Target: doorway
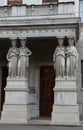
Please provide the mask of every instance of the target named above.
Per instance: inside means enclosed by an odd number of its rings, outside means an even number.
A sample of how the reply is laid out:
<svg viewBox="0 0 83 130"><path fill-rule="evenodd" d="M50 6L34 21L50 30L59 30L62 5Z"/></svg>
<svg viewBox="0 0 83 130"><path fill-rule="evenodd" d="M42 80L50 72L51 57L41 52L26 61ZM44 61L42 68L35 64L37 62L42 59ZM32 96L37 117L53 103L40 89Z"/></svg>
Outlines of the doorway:
<svg viewBox="0 0 83 130"><path fill-rule="evenodd" d="M5 92L4 88L6 87L6 82L8 74L8 70L7 66L3 66L2 69L2 79L1 92L1 112L3 110L3 106L5 99Z"/></svg>
<svg viewBox="0 0 83 130"><path fill-rule="evenodd" d="M52 108L54 100L54 96L53 89L55 82L55 73L53 67L54 66L44 66L40 67L40 117L51 117Z"/></svg>

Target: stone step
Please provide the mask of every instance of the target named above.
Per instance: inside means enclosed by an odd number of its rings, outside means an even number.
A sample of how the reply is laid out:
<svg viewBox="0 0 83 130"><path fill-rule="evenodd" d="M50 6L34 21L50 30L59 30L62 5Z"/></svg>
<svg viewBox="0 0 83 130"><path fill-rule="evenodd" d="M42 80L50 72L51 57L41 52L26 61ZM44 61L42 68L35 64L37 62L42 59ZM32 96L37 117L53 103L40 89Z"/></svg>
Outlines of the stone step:
<svg viewBox="0 0 83 130"><path fill-rule="evenodd" d="M49 119L31 119L29 122L29 124L36 125L50 125L51 120Z"/></svg>

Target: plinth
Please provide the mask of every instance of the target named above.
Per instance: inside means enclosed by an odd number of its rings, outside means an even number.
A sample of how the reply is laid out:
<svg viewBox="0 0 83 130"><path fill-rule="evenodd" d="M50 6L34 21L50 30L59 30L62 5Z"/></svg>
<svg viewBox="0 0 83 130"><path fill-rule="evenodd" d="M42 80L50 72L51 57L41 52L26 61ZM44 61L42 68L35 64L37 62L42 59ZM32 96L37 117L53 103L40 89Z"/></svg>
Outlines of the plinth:
<svg viewBox="0 0 83 130"><path fill-rule="evenodd" d="M76 79L67 79L63 78L65 79L56 79L56 81L54 89L54 102L52 114L52 119L51 124L60 125L80 125L79 112L79 108L77 102L77 90L76 83Z"/></svg>
<svg viewBox="0 0 83 130"><path fill-rule="evenodd" d="M21 124L28 123L28 121L30 118L30 113L29 98L29 88L27 79L7 79L7 85L5 89L5 102L3 106L3 109L1 118L1 122L4 123L14 123L18 124L19 123Z"/></svg>

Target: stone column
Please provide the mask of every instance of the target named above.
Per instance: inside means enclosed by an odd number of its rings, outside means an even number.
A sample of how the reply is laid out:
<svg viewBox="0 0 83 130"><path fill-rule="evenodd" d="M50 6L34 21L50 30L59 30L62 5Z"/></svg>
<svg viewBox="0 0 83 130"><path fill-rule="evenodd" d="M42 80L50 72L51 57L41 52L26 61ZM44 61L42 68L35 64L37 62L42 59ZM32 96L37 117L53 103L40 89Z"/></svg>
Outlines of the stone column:
<svg viewBox="0 0 83 130"><path fill-rule="evenodd" d="M26 40L23 40L23 39L21 40L21 45L24 45L24 47L23 48L25 48L25 51L22 50L22 47L19 50L13 42L12 47L9 50L7 55L7 58L9 63L8 63L10 68L12 68L12 69L10 69L10 73L9 73L10 75L8 76L8 78L7 78L7 84L5 88L5 102L3 106L3 111L2 111L1 121L2 123L17 123L17 124L22 124L23 123L24 124L24 123L28 123L29 120L30 119L30 105L29 105L29 84L28 84L28 78L27 77L26 78L24 74L25 74L25 72L24 73L22 73L23 75L21 75L21 72L19 72L19 75L18 75L18 65L21 68L22 67L21 65L23 65L23 64L21 64L21 60L24 60L24 61L27 60L28 57L27 57L31 53L27 52L29 50L25 47ZM16 64L16 67L17 67L15 75L14 76L12 71L13 71L13 68L15 67L15 64ZM14 61L16 56L17 56L19 65L18 64L16 64L16 62ZM21 57L21 55L23 54L23 56L25 56L25 57ZM28 62L29 62L29 59L28 59ZM26 54L23 53L25 52ZM23 62L24 64L26 64ZM25 70L25 68L23 68ZM19 71L21 71L20 69ZM11 40L12 43L12 40ZM26 53L29 53L29 54ZM15 54L15 57L14 57ZM27 55L27 56L24 55ZM24 59L21 59L24 58ZM26 71L27 71L27 68ZM16 51L17 50L17 51ZM20 63L19 62L20 62ZM13 65L14 65L14 66ZM12 66L13 66L13 67ZM26 67L26 66L25 66ZM28 66L29 67L29 66ZM29 68L28 68L29 69ZM23 77L24 76L24 77Z"/></svg>
<svg viewBox="0 0 83 130"><path fill-rule="evenodd" d="M52 124L61 125L80 125L79 114L79 108L77 102L77 91L76 80L76 76L75 72L77 67L78 57L77 49L76 48L73 44L74 40L75 39L71 38L69 40L69 45L66 47L64 45L62 48L59 44L58 47L56 49L53 57L55 58L54 61L55 65L54 66L56 71L57 68L56 63L57 65L58 58L63 58L63 55L65 59L65 68L64 77L61 72L60 74L59 72L59 74L57 78L55 78L55 85L53 91L54 89L54 102L52 114L52 118L51 122ZM63 65L60 59L59 66L61 67ZM75 71L74 69L72 73L71 71L71 67L73 67L74 65ZM69 63L70 66L66 65L69 64L66 62L70 62ZM65 53L64 51L63 47L65 47ZM75 62L71 62L72 59ZM65 56L64 56L64 52L65 54ZM62 68L61 71L62 73ZM59 41L60 43L60 40ZM68 71L70 72L67 72Z"/></svg>

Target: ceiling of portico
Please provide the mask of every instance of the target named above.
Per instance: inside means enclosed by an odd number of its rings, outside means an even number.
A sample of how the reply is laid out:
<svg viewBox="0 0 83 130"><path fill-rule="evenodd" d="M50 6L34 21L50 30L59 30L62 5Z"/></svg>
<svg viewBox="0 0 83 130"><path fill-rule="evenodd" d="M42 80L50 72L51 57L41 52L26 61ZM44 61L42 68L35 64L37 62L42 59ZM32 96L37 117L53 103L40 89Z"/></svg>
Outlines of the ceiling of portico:
<svg viewBox="0 0 83 130"><path fill-rule="evenodd" d="M52 49L56 47L57 43L57 38L56 37L54 38L28 38L26 41L26 43L27 47L28 47L33 50L40 49ZM0 39L0 51L3 51L1 50L5 51L9 49L10 46L11 48L11 40L9 39ZM17 39L17 47L20 47L20 39Z"/></svg>
<svg viewBox="0 0 83 130"><path fill-rule="evenodd" d="M50 56L52 60L53 54L53 53L57 45L57 38L56 37L54 38L28 38L26 41L26 46L31 50L33 55L32 54L32 58L33 56L37 58L36 59L40 58L41 60L42 56L44 58L48 57L50 60ZM0 39L0 61L7 61L6 58L6 57L8 50L11 46L11 40L9 39ZM20 39L17 39L17 47L20 47Z"/></svg>
<svg viewBox="0 0 83 130"><path fill-rule="evenodd" d="M44 59L42 60L49 59L52 61L54 51L58 43L58 41L56 37L52 37L52 38L47 37L45 38L27 38L26 41L26 45L32 52L32 56L30 57L33 57L37 60L41 60ZM7 61L6 58L6 57L8 50L11 46L11 40L9 39L0 39L0 61ZM22 46L20 44L20 39L17 39L17 47L18 47Z"/></svg>

